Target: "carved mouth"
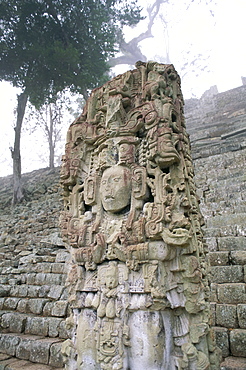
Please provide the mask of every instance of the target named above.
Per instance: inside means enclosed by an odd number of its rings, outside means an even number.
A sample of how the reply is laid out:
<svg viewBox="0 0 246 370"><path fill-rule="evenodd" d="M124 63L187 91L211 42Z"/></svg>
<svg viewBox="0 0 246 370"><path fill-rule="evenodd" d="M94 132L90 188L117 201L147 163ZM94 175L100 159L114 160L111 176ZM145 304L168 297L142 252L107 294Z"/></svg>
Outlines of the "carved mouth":
<svg viewBox="0 0 246 370"><path fill-rule="evenodd" d="M105 198L105 200L114 200L114 197L111 195L106 195Z"/></svg>

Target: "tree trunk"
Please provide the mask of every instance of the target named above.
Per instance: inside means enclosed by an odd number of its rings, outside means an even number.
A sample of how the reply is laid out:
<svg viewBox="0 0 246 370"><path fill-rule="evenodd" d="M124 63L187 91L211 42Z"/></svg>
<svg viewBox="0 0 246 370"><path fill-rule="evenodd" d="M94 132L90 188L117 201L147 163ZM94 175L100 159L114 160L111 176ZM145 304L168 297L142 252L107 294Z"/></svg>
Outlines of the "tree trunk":
<svg viewBox="0 0 246 370"><path fill-rule="evenodd" d="M26 93L24 92L18 96L17 117L15 131L15 135L14 148L11 152L13 161L13 194L12 203L13 205L21 201L24 197L24 192L21 181L21 164L20 145L21 131L24 115L28 97Z"/></svg>
<svg viewBox="0 0 246 370"><path fill-rule="evenodd" d="M54 124L52 112L51 103L49 106L49 110L50 122L48 136L49 134L49 168L52 169L54 168L54 147L53 138Z"/></svg>
<svg viewBox="0 0 246 370"><path fill-rule="evenodd" d="M49 150L50 151L49 158L49 168L52 169L54 168L54 146L52 145L50 145Z"/></svg>

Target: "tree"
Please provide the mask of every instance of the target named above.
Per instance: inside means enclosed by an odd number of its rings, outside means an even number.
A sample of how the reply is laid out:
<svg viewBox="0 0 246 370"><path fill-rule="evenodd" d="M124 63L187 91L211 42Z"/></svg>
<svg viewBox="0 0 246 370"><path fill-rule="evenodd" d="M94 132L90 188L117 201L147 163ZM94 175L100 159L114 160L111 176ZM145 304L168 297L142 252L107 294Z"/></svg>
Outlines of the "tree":
<svg viewBox="0 0 246 370"><path fill-rule="evenodd" d="M43 135L45 140L48 145L48 156L49 168L52 169L54 168L55 160L55 151L57 144L61 139L62 117L62 108L57 101L54 103L49 103L45 104L40 108L33 113L31 122L36 124L32 124L31 131L33 132L38 129L41 129Z"/></svg>
<svg viewBox="0 0 246 370"><path fill-rule="evenodd" d="M68 93L70 91L64 91L58 94L54 102L47 103L36 109L33 105L29 104L28 105L26 113L26 121L22 132L31 135L36 133L37 148L41 144L42 150L40 154L40 160L48 165L50 169L54 168L56 160L60 158L64 149L65 141L65 123L66 121L70 122L81 113L81 108L84 104L84 100L81 95ZM74 111L74 107L80 107L80 111Z"/></svg>
<svg viewBox="0 0 246 370"><path fill-rule="evenodd" d="M37 108L45 103L54 100L58 92L66 88L79 92L86 97L88 90L104 82L109 68L107 61L109 57L113 56L118 49L118 45L121 38L123 25L135 25L140 19L140 9L136 4L136 0L127 0L123 1L117 0L1 0L0 7L0 80L10 81L14 86L19 87L23 90L18 97L17 117L15 131L15 143L12 152L14 180L14 188L13 203L21 201L24 195L21 183L21 171L20 140L22 124L28 98Z"/></svg>
<svg viewBox="0 0 246 370"><path fill-rule="evenodd" d="M169 0L155 0L153 4L147 7L147 22L144 31L137 36L133 38L127 43L124 38L121 37L119 40L120 50L121 55L116 57L110 58L109 63L111 67L121 64L135 64L137 60L146 61L146 56L142 54L140 44L145 39L153 37L152 32L152 27L156 18L160 11L161 5L165 3L169 3Z"/></svg>
<svg viewBox="0 0 246 370"><path fill-rule="evenodd" d="M126 42L124 38L119 39L120 52L117 56L110 58L109 63L112 67L122 64L134 65L138 59L146 62L147 58L143 53L141 47L141 43L148 38L153 38L153 26L159 21L160 28L159 32L165 36L164 54L162 49L162 55L157 59L161 62L166 63L172 63L170 52L169 31L170 24L174 24L178 22L180 17L192 7L192 5L205 5L210 16L214 18L214 10L216 7L216 0L184 0L181 2L176 2L173 0L156 0L147 5L146 10L147 15L142 25L142 31L130 40ZM193 73L197 73L202 70L207 69L207 56L200 55L201 53L192 51L192 44L185 50L182 49L182 45L180 45L180 55L178 63L180 67L179 72L182 78L192 71ZM179 16L177 13L177 8L179 11ZM175 14L175 22L174 19L173 14Z"/></svg>

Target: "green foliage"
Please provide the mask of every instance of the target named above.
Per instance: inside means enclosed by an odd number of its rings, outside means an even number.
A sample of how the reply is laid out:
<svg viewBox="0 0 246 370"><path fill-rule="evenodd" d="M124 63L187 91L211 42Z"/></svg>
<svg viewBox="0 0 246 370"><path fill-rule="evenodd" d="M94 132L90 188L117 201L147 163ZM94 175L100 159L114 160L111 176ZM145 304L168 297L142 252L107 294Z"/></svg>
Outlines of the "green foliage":
<svg viewBox="0 0 246 370"><path fill-rule="evenodd" d="M0 7L0 80L10 81L14 86L21 87L29 97L32 104L38 107L56 96L59 91L68 88L72 91L82 93L103 83L108 70L107 59L117 51L117 42L120 38L123 25L135 25L140 19L140 8L136 6L136 0L11 0L1 0Z"/></svg>

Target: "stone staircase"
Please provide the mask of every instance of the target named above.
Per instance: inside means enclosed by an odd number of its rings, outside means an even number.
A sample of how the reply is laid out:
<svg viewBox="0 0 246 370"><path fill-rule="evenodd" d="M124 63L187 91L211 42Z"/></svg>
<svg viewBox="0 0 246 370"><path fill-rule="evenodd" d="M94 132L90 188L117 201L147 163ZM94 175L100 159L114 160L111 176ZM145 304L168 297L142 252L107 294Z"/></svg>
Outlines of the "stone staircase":
<svg viewBox="0 0 246 370"><path fill-rule="evenodd" d="M61 207L59 191L59 168L52 171L45 169L23 175L23 179L29 200L11 210L10 204L12 193L12 176L0 178L0 370L41 370L62 369L60 350L61 343L67 337L64 322L68 312L65 283L66 275L66 262L69 256L59 236L58 218ZM203 101L186 101L186 114L187 128L191 138L193 158L195 162L195 170L202 211L205 219L205 235L210 254L212 286L212 298L213 324L216 334L217 342L222 351L224 360L221 365L221 370L246 370L246 238L245 229L246 211L245 180L246 142L246 110L245 105L246 85L225 93L219 94L205 105Z"/></svg>
<svg viewBox="0 0 246 370"><path fill-rule="evenodd" d="M12 209L9 205L9 199L12 195L7 193L11 186L6 178L3 185L5 198L1 197L0 218L0 370L12 370L16 369L37 370L59 369L63 368L61 349L62 342L67 338L65 326L65 320L68 314L67 291L65 286L66 276L66 265L69 255L59 235L58 219L61 205L59 192L58 175L47 170L30 173L27 179L27 189L30 199ZM39 184L34 186L35 181Z"/></svg>
<svg viewBox="0 0 246 370"><path fill-rule="evenodd" d="M205 220L204 233L206 243L208 247L211 269L210 268L212 323L214 327L217 344L222 351L223 361L221 365L221 370L246 370L246 227L246 178L245 174L246 152L246 84L238 88L214 96L206 101L203 99L186 101L186 115L187 130L190 134L192 153L195 169L197 192L201 200L200 207Z"/></svg>
<svg viewBox="0 0 246 370"><path fill-rule="evenodd" d="M61 345L63 341L67 336L65 325L65 319L67 316L68 305L65 284L66 274L64 274L64 270L67 253L62 250L57 250L56 256L48 256L51 262L41 262L33 264L30 270L30 262L18 268L12 267L2 268L0 277L2 284L0 292L0 326L1 330L0 337L0 352L3 358L0 361L0 369L12 369L9 364L17 366L16 358L22 360L16 368L25 368L28 361L46 365L49 368L62 368Z"/></svg>

